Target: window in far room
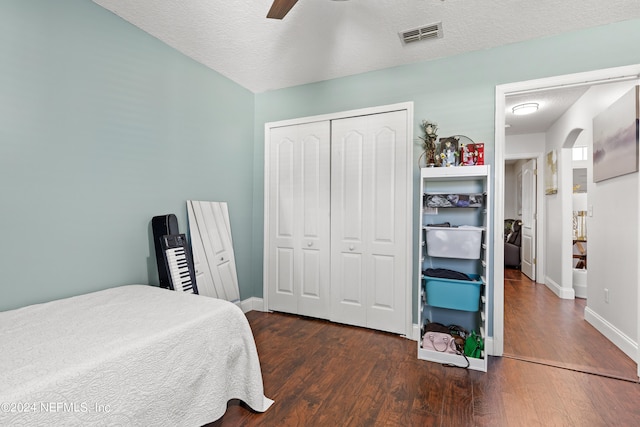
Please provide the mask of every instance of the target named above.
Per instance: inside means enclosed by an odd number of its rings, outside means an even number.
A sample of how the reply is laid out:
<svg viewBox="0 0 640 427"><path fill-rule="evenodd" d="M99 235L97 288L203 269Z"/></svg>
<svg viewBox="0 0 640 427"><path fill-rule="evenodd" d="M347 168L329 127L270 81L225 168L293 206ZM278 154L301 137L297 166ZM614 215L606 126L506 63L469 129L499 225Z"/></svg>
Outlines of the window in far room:
<svg viewBox="0 0 640 427"><path fill-rule="evenodd" d="M586 146L582 146L580 147L573 147L572 152L572 160L575 161L586 161L587 159L587 148Z"/></svg>

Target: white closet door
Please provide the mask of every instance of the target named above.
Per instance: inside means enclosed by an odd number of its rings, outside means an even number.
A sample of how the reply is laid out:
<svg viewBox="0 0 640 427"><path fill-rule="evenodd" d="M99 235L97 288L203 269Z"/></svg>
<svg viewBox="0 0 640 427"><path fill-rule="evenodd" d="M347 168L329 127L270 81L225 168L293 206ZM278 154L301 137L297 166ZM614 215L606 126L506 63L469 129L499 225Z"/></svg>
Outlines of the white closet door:
<svg viewBox="0 0 640 427"><path fill-rule="evenodd" d="M332 320L397 333L405 333L406 295L409 280L406 269L407 245L406 211L410 205L407 195L407 152L411 147L407 140L407 111L398 111L332 121L331 184L331 280Z"/></svg>
<svg viewBox="0 0 640 427"><path fill-rule="evenodd" d="M330 224L329 174L330 168L330 123L325 121L270 129L267 150L269 158L268 165L268 246L265 250L267 255L265 262L267 266L268 309L306 315L325 319L329 318Z"/></svg>
<svg viewBox="0 0 640 427"><path fill-rule="evenodd" d="M213 282L213 278L206 259L204 245L200 232L195 221L195 214L192 205L188 200L187 205L189 224L191 248L194 266L194 272L199 294L215 298L220 298Z"/></svg>
<svg viewBox="0 0 640 427"><path fill-rule="evenodd" d="M200 294L233 302L238 302L240 298L235 259L232 242L230 222L227 203L220 202L187 201L190 234L192 243L192 251L194 255L194 267L196 271L196 282Z"/></svg>

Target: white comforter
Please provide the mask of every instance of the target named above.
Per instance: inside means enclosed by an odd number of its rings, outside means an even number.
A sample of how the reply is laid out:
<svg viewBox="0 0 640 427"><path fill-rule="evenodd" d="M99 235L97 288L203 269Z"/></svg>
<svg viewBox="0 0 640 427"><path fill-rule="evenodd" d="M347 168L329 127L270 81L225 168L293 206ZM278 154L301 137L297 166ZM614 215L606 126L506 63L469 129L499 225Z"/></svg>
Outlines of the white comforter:
<svg viewBox="0 0 640 427"><path fill-rule="evenodd" d="M139 285L130 285L0 313L0 425L82 425L199 426L222 417L229 399L239 398L259 413L265 411L273 402L264 396L261 371L253 336L245 316L238 307L226 301Z"/></svg>

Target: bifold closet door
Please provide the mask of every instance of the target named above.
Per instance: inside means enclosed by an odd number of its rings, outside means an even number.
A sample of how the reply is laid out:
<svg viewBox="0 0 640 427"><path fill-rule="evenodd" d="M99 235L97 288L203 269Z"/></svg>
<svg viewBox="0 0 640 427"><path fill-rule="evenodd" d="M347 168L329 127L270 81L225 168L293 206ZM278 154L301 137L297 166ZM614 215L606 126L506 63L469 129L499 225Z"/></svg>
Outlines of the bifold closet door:
<svg viewBox="0 0 640 427"><path fill-rule="evenodd" d="M333 321L398 333L405 333L406 296L408 279L406 270L407 242L406 211L410 205L407 195L407 157L407 150L411 149L411 145L407 140L407 111L398 111L336 120L332 121L331 143L331 309Z"/></svg>
<svg viewBox="0 0 640 427"><path fill-rule="evenodd" d="M235 258L233 248L230 219L227 202L187 201L187 209L192 252L194 264L196 281L200 295L227 300L235 303L240 301L240 297Z"/></svg>
<svg viewBox="0 0 640 427"><path fill-rule="evenodd" d="M330 302L330 213L330 123L325 121L270 129L267 149L268 161L268 206L267 210L268 256L266 260L268 286L268 309L328 319Z"/></svg>

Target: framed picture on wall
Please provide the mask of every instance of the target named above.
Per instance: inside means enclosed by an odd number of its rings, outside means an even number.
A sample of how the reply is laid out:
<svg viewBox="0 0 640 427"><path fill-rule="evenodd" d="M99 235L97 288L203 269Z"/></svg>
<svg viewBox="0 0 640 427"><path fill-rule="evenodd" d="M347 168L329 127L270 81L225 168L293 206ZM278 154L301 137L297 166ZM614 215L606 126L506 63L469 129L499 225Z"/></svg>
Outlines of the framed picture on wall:
<svg viewBox="0 0 640 427"><path fill-rule="evenodd" d="M638 139L640 115L639 98L640 86L635 86L593 119L593 175L594 183L638 171Z"/></svg>
<svg viewBox="0 0 640 427"><path fill-rule="evenodd" d="M546 154L545 163L545 194L548 195L556 194L558 191L558 185L557 162L557 157L556 150L552 150Z"/></svg>

